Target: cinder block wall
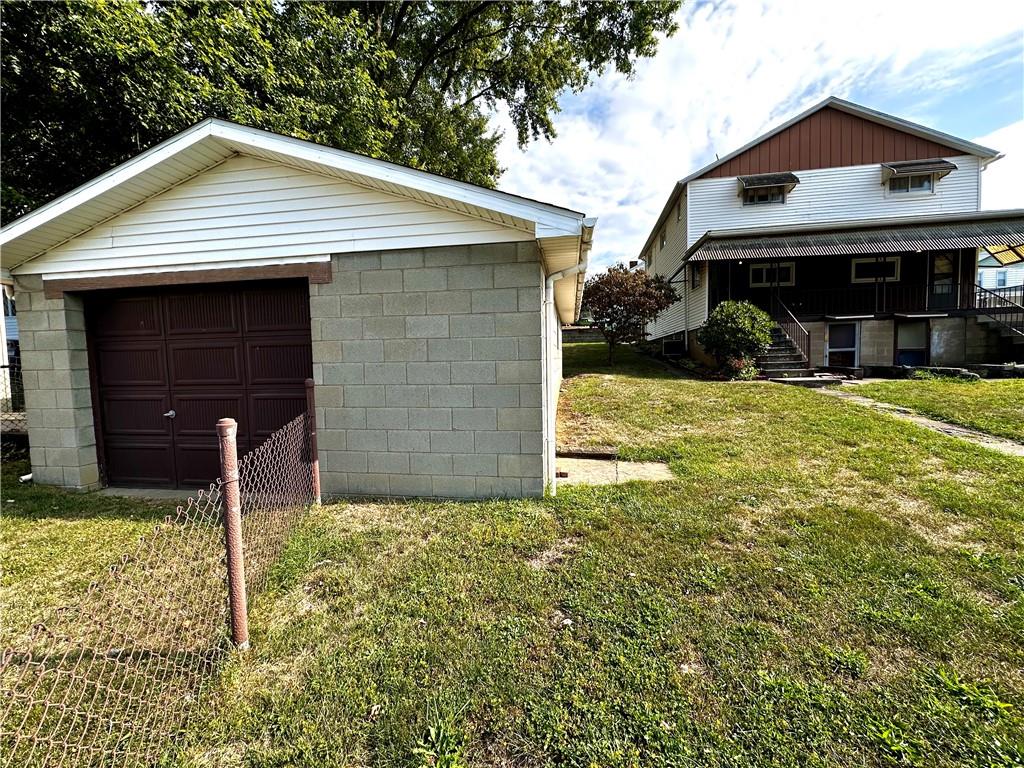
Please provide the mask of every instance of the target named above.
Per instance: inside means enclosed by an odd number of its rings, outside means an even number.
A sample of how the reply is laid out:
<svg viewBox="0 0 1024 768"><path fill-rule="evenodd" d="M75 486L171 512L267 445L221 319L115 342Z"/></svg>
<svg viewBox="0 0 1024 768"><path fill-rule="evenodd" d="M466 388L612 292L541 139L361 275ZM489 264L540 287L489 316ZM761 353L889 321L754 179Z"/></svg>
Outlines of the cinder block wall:
<svg viewBox="0 0 1024 768"><path fill-rule="evenodd" d="M1014 351L1011 344L1002 341L1001 337L996 327L981 323L974 317L964 318L964 360L968 362L989 363L997 363L1006 362L1014 359Z"/></svg>
<svg viewBox="0 0 1024 768"><path fill-rule="evenodd" d="M867 320L861 324L861 345L860 362L862 366L892 366L894 362L894 326L892 320Z"/></svg>
<svg viewBox="0 0 1024 768"><path fill-rule="evenodd" d="M326 495L378 494L450 497L537 496L543 493L541 338L542 270L535 242L334 255L332 283L309 286L322 486Z"/></svg>
<svg viewBox="0 0 1024 768"><path fill-rule="evenodd" d="M94 489L100 486L88 366L84 312L81 299L68 293L61 299L48 299L44 296L41 276L18 277L15 283L32 471L35 482L84 490Z"/></svg>
<svg viewBox="0 0 1024 768"><path fill-rule="evenodd" d="M931 364L937 366L960 365L966 361L966 328L967 318L960 317L934 318L929 322L930 330Z"/></svg>
<svg viewBox="0 0 1024 768"><path fill-rule="evenodd" d="M810 357L809 364L812 368L815 367L825 365L825 331L826 323L819 321L802 323L809 334L809 351Z"/></svg>

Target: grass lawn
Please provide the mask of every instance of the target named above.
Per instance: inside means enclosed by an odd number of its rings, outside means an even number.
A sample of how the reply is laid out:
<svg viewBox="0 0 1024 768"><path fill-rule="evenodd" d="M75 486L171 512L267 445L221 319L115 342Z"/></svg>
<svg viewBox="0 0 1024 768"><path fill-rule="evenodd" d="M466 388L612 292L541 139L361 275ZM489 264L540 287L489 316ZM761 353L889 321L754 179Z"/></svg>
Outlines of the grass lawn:
<svg viewBox="0 0 1024 768"><path fill-rule="evenodd" d="M942 378L923 380L907 380L876 382L860 385L854 391L859 394L881 401L908 408L927 416L1019 441L1024 443L1024 379L965 381Z"/></svg>
<svg viewBox="0 0 1024 768"><path fill-rule="evenodd" d="M0 478L0 607L0 646L5 646L29 630L34 623L45 620L51 609L72 601L143 534L172 509L134 500L88 494L75 494L41 486L18 484L17 477L30 471L26 460L5 461Z"/></svg>
<svg viewBox="0 0 1024 768"><path fill-rule="evenodd" d="M181 743L180 764L286 766L1011 766L1024 761L1024 463L811 391L762 383L712 383L678 379L626 351L614 372L603 368L601 344L567 345L561 443L617 446L628 456L668 460L678 479L669 483L562 489L554 499L479 503L338 503L313 511L252 607L253 650L227 664L205 714Z"/></svg>

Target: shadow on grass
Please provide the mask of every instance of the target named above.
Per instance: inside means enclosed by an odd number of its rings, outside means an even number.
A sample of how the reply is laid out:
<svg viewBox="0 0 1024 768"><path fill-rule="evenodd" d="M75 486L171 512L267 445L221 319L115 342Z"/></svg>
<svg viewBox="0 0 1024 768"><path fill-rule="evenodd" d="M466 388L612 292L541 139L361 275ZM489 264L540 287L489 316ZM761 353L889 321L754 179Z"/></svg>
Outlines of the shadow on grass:
<svg viewBox="0 0 1024 768"><path fill-rule="evenodd" d="M668 370L661 364L627 346L616 347L613 366L608 364L608 345L604 342L579 342L563 344L563 378L586 374L624 375L638 378L661 379L677 379L678 375Z"/></svg>

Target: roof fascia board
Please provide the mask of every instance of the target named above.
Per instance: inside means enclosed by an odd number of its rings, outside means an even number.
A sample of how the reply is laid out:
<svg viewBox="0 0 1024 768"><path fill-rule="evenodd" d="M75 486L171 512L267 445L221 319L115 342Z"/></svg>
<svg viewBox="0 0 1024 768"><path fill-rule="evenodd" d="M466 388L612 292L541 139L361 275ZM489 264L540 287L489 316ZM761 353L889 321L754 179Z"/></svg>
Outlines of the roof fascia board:
<svg viewBox="0 0 1024 768"><path fill-rule="evenodd" d="M643 260L649 249L654 243L656 234L660 231L675 203L678 199L685 185L685 180L676 182L661 213L660 213L655 225L652 229L639 254L639 258Z"/></svg>
<svg viewBox="0 0 1024 768"><path fill-rule="evenodd" d="M544 229L564 235L580 234L584 214L536 201L446 178L422 171L293 138L215 119L211 125L211 135L220 139L272 152L280 152L302 160L368 177L382 180L393 184L536 222L539 230Z"/></svg>
<svg viewBox="0 0 1024 768"><path fill-rule="evenodd" d="M210 135L210 130L213 120L207 119L132 158L35 210L28 213L0 229L0 246L42 225L109 190L133 178Z"/></svg>

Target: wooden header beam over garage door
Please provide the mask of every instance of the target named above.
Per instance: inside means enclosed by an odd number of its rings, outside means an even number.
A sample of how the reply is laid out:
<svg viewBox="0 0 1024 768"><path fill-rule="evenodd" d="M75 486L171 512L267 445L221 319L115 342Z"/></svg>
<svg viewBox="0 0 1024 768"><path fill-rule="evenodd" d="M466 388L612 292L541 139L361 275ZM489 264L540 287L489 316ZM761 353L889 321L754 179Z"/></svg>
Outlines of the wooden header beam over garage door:
<svg viewBox="0 0 1024 768"><path fill-rule="evenodd" d="M65 292L84 291L123 288L137 288L176 285L219 283L255 280L306 277L310 283L319 284L330 283L332 279L331 264L329 260L325 262L202 270L187 270L95 277L44 280L44 293L47 299L60 299Z"/></svg>

